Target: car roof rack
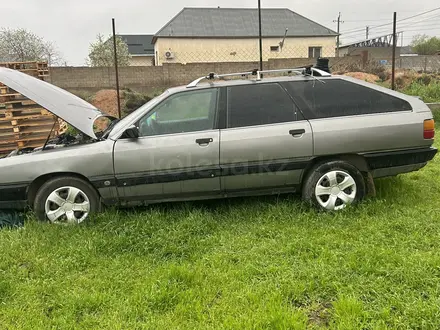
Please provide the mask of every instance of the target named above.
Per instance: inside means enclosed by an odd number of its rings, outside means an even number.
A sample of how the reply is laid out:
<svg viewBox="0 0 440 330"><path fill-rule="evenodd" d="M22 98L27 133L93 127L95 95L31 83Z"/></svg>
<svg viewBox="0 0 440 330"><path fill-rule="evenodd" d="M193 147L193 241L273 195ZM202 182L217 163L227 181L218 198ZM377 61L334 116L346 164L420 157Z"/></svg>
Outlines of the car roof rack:
<svg viewBox="0 0 440 330"><path fill-rule="evenodd" d="M235 73L223 74L217 74L213 72L210 73L206 76L201 77L193 81L185 87L192 88L197 87L200 82L206 79L208 80L221 79L228 77L237 77L239 76L247 78L249 76L256 76L256 81L260 81L266 73L270 74L275 73L284 73L302 75L315 77L314 73L318 73L318 76L327 77L331 76L331 74L325 71L315 68L311 66L305 66L307 67L293 68L288 69L266 70L261 71L256 69L251 71Z"/></svg>

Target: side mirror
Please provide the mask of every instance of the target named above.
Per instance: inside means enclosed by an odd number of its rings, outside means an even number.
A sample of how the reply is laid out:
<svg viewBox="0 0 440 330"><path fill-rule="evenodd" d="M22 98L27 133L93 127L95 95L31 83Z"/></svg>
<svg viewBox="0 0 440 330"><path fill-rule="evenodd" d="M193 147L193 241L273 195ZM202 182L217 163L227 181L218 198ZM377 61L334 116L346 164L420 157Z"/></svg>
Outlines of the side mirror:
<svg viewBox="0 0 440 330"><path fill-rule="evenodd" d="M137 127L133 125L131 126L125 130L124 135L128 138L132 139L136 139L139 138L139 131Z"/></svg>

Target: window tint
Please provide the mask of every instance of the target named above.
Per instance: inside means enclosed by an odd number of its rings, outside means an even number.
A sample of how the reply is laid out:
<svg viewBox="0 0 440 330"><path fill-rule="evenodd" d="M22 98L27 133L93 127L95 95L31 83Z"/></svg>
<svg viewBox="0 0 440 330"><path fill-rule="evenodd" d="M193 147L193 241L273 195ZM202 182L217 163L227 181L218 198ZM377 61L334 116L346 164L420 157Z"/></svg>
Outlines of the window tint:
<svg viewBox="0 0 440 330"><path fill-rule="evenodd" d="M309 112L310 118L321 118L379 113L412 110L410 104L406 101L384 93L348 81L337 79L325 80L325 84L315 81L306 81L290 82L283 84L292 96L301 110Z"/></svg>
<svg viewBox="0 0 440 330"><path fill-rule="evenodd" d="M169 97L160 104L150 113L139 121L139 126L140 136L147 136L198 131L212 129L214 128L214 122L217 99L217 89L208 89L206 90L180 93Z"/></svg>
<svg viewBox="0 0 440 330"><path fill-rule="evenodd" d="M228 88L228 116L227 120L229 128L269 124L287 122L296 120L296 113L294 104L286 92L277 84L257 84L259 85L236 86Z"/></svg>

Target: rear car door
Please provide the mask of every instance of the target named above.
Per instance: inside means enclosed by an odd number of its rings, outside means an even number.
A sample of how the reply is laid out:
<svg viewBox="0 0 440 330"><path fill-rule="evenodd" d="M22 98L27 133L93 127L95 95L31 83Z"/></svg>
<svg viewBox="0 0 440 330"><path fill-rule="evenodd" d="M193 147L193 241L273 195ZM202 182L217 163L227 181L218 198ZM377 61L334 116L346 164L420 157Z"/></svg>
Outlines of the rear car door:
<svg viewBox="0 0 440 330"><path fill-rule="evenodd" d="M298 186L303 171L313 154L313 136L310 124L303 117L285 90L277 83L258 83L227 87L227 99L225 128L221 130L220 163L222 170L222 189L227 193L233 194L249 190L255 193L256 189L278 191L283 189L293 190Z"/></svg>
<svg viewBox="0 0 440 330"><path fill-rule="evenodd" d="M219 130L215 129L218 94L218 89L211 88L199 90L183 92L172 95L160 103L136 123L139 130L140 137L136 139L120 138L115 144L114 156L115 174L118 185L118 191L122 201L138 201L183 199L202 195L209 196L220 193L219 160Z"/></svg>

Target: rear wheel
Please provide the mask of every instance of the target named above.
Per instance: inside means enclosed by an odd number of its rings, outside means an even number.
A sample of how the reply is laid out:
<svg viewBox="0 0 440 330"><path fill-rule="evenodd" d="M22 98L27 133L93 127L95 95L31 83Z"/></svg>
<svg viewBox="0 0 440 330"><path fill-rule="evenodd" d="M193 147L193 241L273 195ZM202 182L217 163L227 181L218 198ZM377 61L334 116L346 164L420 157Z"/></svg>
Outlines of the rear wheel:
<svg viewBox="0 0 440 330"><path fill-rule="evenodd" d="M75 177L58 177L50 180L41 186L36 195L34 202L34 210L39 220L48 221L57 224L78 224L86 220L91 214L99 211L100 207L99 195L93 187L85 181Z"/></svg>
<svg viewBox="0 0 440 330"><path fill-rule="evenodd" d="M359 170L355 167L347 162L335 160L316 165L309 173L303 186L303 200L322 210L331 211L341 210L349 205L354 204L362 200L365 196L366 191L364 178Z"/></svg>

